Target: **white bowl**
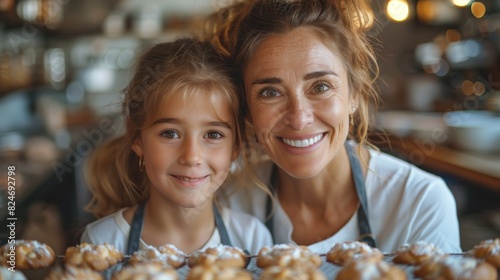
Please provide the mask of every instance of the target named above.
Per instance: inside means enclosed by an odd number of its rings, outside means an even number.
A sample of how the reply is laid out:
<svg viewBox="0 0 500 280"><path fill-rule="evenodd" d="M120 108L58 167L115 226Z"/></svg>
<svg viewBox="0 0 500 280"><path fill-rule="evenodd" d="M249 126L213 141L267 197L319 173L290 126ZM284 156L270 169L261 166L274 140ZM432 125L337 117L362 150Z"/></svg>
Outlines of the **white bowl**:
<svg viewBox="0 0 500 280"><path fill-rule="evenodd" d="M500 152L500 117L488 111L455 111L444 114L444 121L448 129L448 140L454 147L468 151L482 153L492 153Z"/></svg>

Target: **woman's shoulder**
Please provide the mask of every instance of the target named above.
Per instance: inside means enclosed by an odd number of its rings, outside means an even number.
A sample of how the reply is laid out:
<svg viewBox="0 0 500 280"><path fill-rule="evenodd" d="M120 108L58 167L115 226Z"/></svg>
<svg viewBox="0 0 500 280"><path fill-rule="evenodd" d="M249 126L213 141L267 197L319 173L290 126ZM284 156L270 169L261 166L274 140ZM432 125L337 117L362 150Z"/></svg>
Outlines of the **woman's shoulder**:
<svg viewBox="0 0 500 280"><path fill-rule="evenodd" d="M368 169L369 174L377 178L385 180L389 182L404 182L406 185L421 186L445 185L443 179L437 175L424 170L420 167L414 164L387 153L370 149L369 151L370 155L369 170Z"/></svg>

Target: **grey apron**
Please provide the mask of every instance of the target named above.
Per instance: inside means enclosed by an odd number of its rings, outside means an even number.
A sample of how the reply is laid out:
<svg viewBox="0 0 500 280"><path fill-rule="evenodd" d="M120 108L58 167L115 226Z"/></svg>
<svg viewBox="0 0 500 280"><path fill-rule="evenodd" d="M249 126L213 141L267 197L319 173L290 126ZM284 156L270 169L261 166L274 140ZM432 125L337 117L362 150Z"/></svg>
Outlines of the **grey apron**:
<svg viewBox="0 0 500 280"><path fill-rule="evenodd" d="M358 211L357 221L360 234L358 240L366 243L372 247L376 247L376 243L369 224L368 217L367 197L365 188L363 172L361 164L355 152L353 147L346 142L345 145L349 158L353 179L360 204ZM272 199L268 197L266 208L266 217L270 218L265 222L274 239L273 227L274 223L272 214ZM274 193L274 185L276 184L277 176L277 167L274 165L271 177L271 189Z"/></svg>
<svg viewBox="0 0 500 280"><path fill-rule="evenodd" d="M144 217L144 210L145 204L139 204L134 214L132 222L128 240L127 245L126 255L131 255L139 249L139 245L142 232L143 223ZM213 205L214 216L215 218L215 223L217 228L223 245L232 246L228 233L219 211L215 205Z"/></svg>

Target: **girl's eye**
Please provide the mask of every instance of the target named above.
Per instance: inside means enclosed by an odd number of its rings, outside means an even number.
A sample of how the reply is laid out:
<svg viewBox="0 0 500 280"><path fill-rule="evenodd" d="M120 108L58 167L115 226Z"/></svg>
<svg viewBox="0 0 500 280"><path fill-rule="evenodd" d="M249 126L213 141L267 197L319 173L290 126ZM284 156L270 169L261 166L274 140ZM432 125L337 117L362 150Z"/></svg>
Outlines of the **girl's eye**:
<svg viewBox="0 0 500 280"><path fill-rule="evenodd" d="M162 136L166 138L173 139L179 138L179 136L177 132L173 130L166 130L168 131L164 131L161 133L161 137Z"/></svg>
<svg viewBox="0 0 500 280"><path fill-rule="evenodd" d="M316 93L322 93L326 91L327 91L333 87L329 84L325 82L318 82L320 83L316 83L313 87L313 92Z"/></svg>
<svg viewBox="0 0 500 280"><path fill-rule="evenodd" d="M207 133L207 138L212 139L219 139L223 137L223 136L220 132L214 131L210 132Z"/></svg>
<svg viewBox="0 0 500 280"><path fill-rule="evenodd" d="M281 95L277 89L270 87L265 87L267 88L263 88L259 93L260 96L267 97L276 97Z"/></svg>

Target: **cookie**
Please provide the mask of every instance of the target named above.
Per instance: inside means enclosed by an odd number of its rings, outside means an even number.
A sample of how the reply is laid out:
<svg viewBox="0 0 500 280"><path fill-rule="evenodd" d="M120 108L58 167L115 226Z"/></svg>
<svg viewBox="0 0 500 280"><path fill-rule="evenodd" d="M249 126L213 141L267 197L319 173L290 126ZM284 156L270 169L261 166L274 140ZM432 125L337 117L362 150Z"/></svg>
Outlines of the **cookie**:
<svg viewBox="0 0 500 280"><path fill-rule="evenodd" d="M98 271L103 271L116 264L119 262L123 261L124 257L122 253L117 250L113 245L106 243L99 245L95 245L83 242L85 243L74 246L69 247L66 249L64 261L66 265L70 265L85 268L89 268Z"/></svg>
<svg viewBox="0 0 500 280"><path fill-rule="evenodd" d="M376 248L373 248L364 242L356 241L337 242L326 254L326 260L331 263L342 266L351 261L356 259L365 258L371 258L377 260L382 260L384 256L382 252Z"/></svg>
<svg viewBox="0 0 500 280"><path fill-rule="evenodd" d="M401 246L395 253L394 257L392 261L398 264L415 265L419 265L431 259L431 258L446 255L441 250L432 244L420 241L413 244L406 244Z"/></svg>
<svg viewBox="0 0 500 280"><path fill-rule="evenodd" d="M263 247L258 253L256 265L259 267L264 268L271 266L280 266L285 267L290 266L319 267L322 262L320 256L316 254L311 251L305 246L296 245L290 244L278 244L270 247L268 246Z"/></svg>
<svg viewBox="0 0 500 280"><path fill-rule="evenodd" d="M186 254L180 250L175 246L171 244L166 244L157 247L149 246L133 253L128 262L131 266L132 265L145 262L158 262L161 264L167 264L174 268L178 268L182 266L186 263Z"/></svg>
<svg viewBox="0 0 500 280"><path fill-rule="evenodd" d="M210 264L214 264L218 266L229 267L237 267L241 268L245 267L247 258L244 252L240 248L223 245L217 245L219 246L210 247L203 251L199 251L191 255L188 259L188 263L189 267L194 267L200 265Z"/></svg>
<svg viewBox="0 0 500 280"><path fill-rule="evenodd" d="M9 243L3 245L0 249L0 263L4 266L15 267L16 269L23 270L44 268L50 266L55 260L55 254L53 250L49 245L33 240L16 240L13 244ZM11 262L13 262L13 266Z"/></svg>

